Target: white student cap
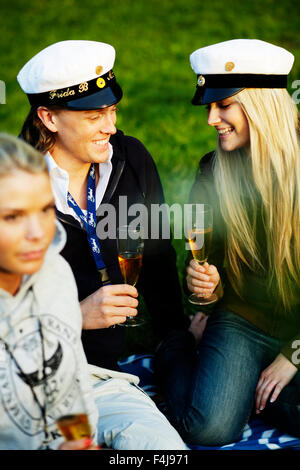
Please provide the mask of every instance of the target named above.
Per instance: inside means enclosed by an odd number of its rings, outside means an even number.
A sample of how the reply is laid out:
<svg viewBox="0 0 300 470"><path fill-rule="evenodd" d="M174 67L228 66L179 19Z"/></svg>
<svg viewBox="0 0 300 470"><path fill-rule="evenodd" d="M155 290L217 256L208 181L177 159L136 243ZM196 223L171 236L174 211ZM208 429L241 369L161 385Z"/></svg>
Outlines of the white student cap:
<svg viewBox="0 0 300 470"><path fill-rule="evenodd" d="M254 39L235 39L201 48L193 52L190 56L191 67L197 75L197 79L196 92L192 100L192 104L198 105L211 103L226 98L235 94L244 88L287 88L287 76L291 69L294 61L294 56L285 49L263 41Z"/></svg>
<svg viewBox="0 0 300 470"><path fill-rule="evenodd" d="M122 97L122 90L116 80L115 75L112 69L115 61L115 49L111 45L101 42L82 40L66 40L51 45L41 51L28 61L20 71L17 77L19 84L28 97L31 106L42 106L56 105L73 110L88 110L108 107L120 101Z"/></svg>

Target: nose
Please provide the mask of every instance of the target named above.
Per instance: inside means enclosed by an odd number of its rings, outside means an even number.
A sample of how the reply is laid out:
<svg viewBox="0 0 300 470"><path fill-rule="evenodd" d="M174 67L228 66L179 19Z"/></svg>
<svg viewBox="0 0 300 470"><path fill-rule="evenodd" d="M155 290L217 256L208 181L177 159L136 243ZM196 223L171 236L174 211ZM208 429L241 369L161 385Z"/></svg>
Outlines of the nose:
<svg viewBox="0 0 300 470"><path fill-rule="evenodd" d="M208 111L208 116L207 121L208 125L213 126L215 126L219 124L221 120L219 113L219 108L213 103L212 103Z"/></svg>
<svg viewBox="0 0 300 470"><path fill-rule="evenodd" d="M32 215L28 217L28 218L26 230L26 238L29 240L38 240L45 236L45 232L42 225L40 220L39 219L38 215Z"/></svg>
<svg viewBox="0 0 300 470"><path fill-rule="evenodd" d="M102 133L111 135L116 133L115 120L115 115L112 113L109 112L105 114L104 119L101 126L101 131Z"/></svg>

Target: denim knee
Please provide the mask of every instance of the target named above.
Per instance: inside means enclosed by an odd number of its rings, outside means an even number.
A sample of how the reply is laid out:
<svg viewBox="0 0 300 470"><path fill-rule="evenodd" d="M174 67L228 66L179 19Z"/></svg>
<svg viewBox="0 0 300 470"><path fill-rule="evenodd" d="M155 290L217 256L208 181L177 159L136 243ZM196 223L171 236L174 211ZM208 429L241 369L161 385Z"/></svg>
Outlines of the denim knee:
<svg viewBox="0 0 300 470"><path fill-rule="evenodd" d="M228 419L221 415L217 416L216 415L198 416L199 417L185 415L177 421L177 425L175 426L183 439L186 443L194 445L219 446L230 444L240 439L246 422L239 425L236 422L235 416Z"/></svg>

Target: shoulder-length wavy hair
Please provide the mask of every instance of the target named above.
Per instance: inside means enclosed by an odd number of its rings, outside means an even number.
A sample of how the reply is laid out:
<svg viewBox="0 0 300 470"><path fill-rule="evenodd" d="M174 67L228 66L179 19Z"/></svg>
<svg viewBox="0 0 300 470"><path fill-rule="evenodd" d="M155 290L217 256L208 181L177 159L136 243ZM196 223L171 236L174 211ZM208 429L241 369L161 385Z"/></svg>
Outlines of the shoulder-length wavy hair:
<svg viewBox="0 0 300 470"><path fill-rule="evenodd" d="M55 143L55 133L51 132L43 123L37 114L37 107L31 107L30 111L25 120L20 133L20 137L35 148L41 152L45 153L51 150ZM63 108L57 106L47 106L48 109L53 110L59 110Z"/></svg>
<svg viewBox="0 0 300 470"><path fill-rule="evenodd" d="M288 311L295 302L295 285L300 286L300 156L299 117L297 108L286 89L249 89L242 90L234 98L241 106L249 123L250 135L250 149L241 149L231 152L224 152L220 145L217 146L214 170L217 191L220 199L221 211L227 227L227 240L226 263L228 274L235 291L242 296L243 289L242 266L244 264L255 273L258 268L264 271L270 287L274 285L280 302ZM256 221L262 219L265 235L266 250L264 254L258 237Z"/></svg>

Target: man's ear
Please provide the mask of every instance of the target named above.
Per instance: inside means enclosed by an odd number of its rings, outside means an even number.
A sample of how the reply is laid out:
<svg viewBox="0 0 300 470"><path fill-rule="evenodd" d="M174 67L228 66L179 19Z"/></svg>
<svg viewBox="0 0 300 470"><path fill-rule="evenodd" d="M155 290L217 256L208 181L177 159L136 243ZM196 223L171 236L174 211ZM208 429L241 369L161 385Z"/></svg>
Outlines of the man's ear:
<svg viewBox="0 0 300 470"><path fill-rule="evenodd" d="M52 132L57 132L56 120L54 111L51 110L46 107L42 106L40 106L37 110L37 115L40 119L44 125L46 127Z"/></svg>

